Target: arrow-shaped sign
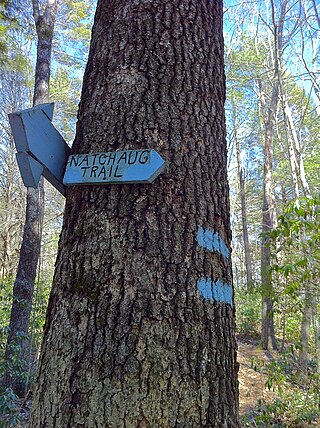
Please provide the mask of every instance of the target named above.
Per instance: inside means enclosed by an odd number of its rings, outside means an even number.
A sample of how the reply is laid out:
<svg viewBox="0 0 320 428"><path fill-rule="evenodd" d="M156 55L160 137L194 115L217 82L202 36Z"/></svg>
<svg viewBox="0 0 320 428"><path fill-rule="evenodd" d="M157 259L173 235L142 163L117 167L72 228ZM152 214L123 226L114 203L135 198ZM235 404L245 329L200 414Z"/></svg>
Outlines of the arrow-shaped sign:
<svg viewBox="0 0 320 428"><path fill-rule="evenodd" d="M56 129L51 122L53 114L54 103L39 105L30 109L16 112L9 114L9 119L16 147L18 152L16 156L23 181L27 187L37 187L42 173L46 179L64 195L63 178L66 164L70 153L70 149L60 134Z"/></svg>
<svg viewBox="0 0 320 428"><path fill-rule="evenodd" d="M165 165L165 161L155 150L149 149L142 149L138 150L133 150L88 154L71 155L68 161L65 175L63 181L64 185L91 184L126 183L151 183L163 170Z"/></svg>
<svg viewBox="0 0 320 428"><path fill-rule="evenodd" d="M42 175L64 195L64 185L123 183L151 183L164 170L165 162L156 151L151 149L129 150L103 153L70 155L71 150L60 134L51 123L53 113L54 103L39 105L33 108L9 114L9 119L16 147L18 152L16 155L20 171L25 185L36 188Z"/></svg>

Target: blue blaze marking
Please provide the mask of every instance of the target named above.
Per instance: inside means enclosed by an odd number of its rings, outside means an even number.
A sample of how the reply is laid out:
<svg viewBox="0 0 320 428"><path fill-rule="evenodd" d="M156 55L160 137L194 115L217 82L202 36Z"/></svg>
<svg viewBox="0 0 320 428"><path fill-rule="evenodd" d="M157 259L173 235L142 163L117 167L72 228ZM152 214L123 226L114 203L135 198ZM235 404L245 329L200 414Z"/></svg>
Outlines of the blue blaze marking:
<svg viewBox="0 0 320 428"><path fill-rule="evenodd" d="M214 239L213 243L213 247L215 251L220 252L220 240L219 236L217 232L215 232L213 238Z"/></svg>
<svg viewBox="0 0 320 428"><path fill-rule="evenodd" d="M229 250L226 244L222 238L223 237L220 237L218 233L207 229L202 228L204 227L200 227L198 228L197 239L198 243L200 247L207 249L207 250L212 252L213 250L220 253L224 258L228 258L229 256Z"/></svg>
<svg viewBox="0 0 320 428"><path fill-rule="evenodd" d="M198 284L197 285L200 292L201 296L205 298L205 299L212 300L213 297L212 292L211 281L210 279L202 278L198 280Z"/></svg>
<svg viewBox="0 0 320 428"><path fill-rule="evenodd" d="M202 247L207 249L210 251L214 250L213 249L213 232L206 230L201 227L199 227L198 230L198 236L197 234L198 244Z"/></svg>
<svg viewBox="0 0 320 428"><path fill-rule="evenodd" d="M208 278L200 278L197 283L197 286L201 296L207 300L221 302L230 304L232 307L232 300L233 294L232 287L229 285L224 283L219 279L215 282Z"/></svg>
<svg viewBox="0 0 320 428"><path fill-rule="evenodd" d="M221 253L223 257L228 258L229 256L229 250L226 244L222 238L220 236L220 253Z"/></svg>

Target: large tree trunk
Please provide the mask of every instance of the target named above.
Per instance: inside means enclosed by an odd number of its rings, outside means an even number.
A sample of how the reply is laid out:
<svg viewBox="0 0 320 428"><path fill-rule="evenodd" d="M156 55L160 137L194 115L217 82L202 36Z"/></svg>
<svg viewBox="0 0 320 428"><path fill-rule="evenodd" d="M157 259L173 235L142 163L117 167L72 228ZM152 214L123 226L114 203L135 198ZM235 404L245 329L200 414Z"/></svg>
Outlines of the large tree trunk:
<svg viewBox="0 0 320 428"><path fill-rule="evenodd" d="M99 0L97 8L89 58L85 76L73 153L90 153L114 150L154 148L167 160L167 170L152 184L73 187L67 190L64 222L47 316L39 373L34 394L30 427L184 427L239 427L237 372L230 250L230 238L224 111L225 86L223 64L222 1L210 2L202 0L145 1Z"/></svg>
<svg viewBox="0 0 320 428"><path fill-rule="evenodd" d="M42 178L37 189L27 188L26 216L18 266L13 291L13 299L5 357L6 367L4 375L1 382L3 387L11 387L15 393L21 396L25 395L28 384L28 375L30 359L30 338L28 334L32 304L33 292L41 246L42 227L44 211L44 184ZM41 14L38 1L33 0L34 15L38 39L33 106L44 103L49 102L49 88L51 55L54 26L58 0L47 0L43 14Z"/></svg>

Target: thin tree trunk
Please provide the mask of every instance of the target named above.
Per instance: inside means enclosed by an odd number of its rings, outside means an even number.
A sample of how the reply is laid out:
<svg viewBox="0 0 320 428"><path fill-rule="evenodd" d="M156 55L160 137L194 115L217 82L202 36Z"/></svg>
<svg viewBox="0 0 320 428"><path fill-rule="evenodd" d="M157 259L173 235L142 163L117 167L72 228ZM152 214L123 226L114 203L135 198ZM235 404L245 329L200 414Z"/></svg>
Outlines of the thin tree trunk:
<svg viewBox="0 0 320 428"><path fill-rule="evenodd" d="M286 117L293 142L294 142L293 152L294 156L294 162L297 167L296 169L299 171L299 176L304 194L306 196L310 195L310 190L309 185L306 178L303 157L301 153L301 149L299 140L297 134L292 116L291 108L290 107L287 99L285 96L284 101L284 107L285 117ZM297 153L299 161L298 161L294 153ZM292 142L291 145L293 146Z"/></svg>
<svg viewBox="0 0 320 428"><path fill-rule="evenodd" d="M251 288L253 284L252 266L250 249L248 229L247 220L246 197L245 192L245 180L243 174L243 169L241 164L240 151L240 145L238 137L237 129L237 125L236 110L234 103L232 102L233 111L234 131L234 136L236 147L237 158L238 174L240 191L241 205L242 230L243 234L243 239L245 259L246 272L247 284L247 289Z"/></svg>
<svg viewBox="0 0 320 428"><path fill-rule="evenodd" d="M303 315L301 325L300 336L300 340L301 348L299 356L299 364L303 372L302 374L305 374L308 364L309 359L308 357L309 345L310 329L312 320L313 312L313 303L314 297L310 289L310 285L305 285L305 297Z"/></svg>
<svg viewBox="0 0 320 428"><path fill-rule="evenodd" d="M294 197L297 198L299 197L299 189L298 174L297 170L298 168L298 164L292 139L289 132L288 131L287 125L285 125L286 135L288 150L289 159L291 174L292 181L294 193ZM286 115L285 116L285 122L287 122ZM284 108L284 112L285 114L285 110Z"/></svg>
<svg viewBox="0 0 320 428"><path fill-rule="evenodd" d="M268 234L276 224L276 219L274 201L274 196L272 186L272 169L273 149L272 144L276 113L278 101L278 87L277 82L274 82L271 102L267 116L267 120L264 125L265 129L264 164L264 189L263 198L262 221L261 265L261 279L262 301L262 334L261 339L263 349L276 348L277 346L275 336L273 309L273 300L274 294L272 282L272 277L270 269L271 263L271 254L270 241Z"/></svg>
<svg viewBox="0 0 320 428"><path fill-rule="evenodd" d="M13 302L11 312L8 337L6 347L5 357L6 369L2 381L3 387L11 387L16 394L24 396L28 386L26 374L28 370L31 348L30 339L28 334L32 304L32 300L41 246L42 229L44 210L44 184L42 178L37 189L27 188L27 198L25 222L18 267L13 290ZM43 14L41 14L38 1L33 0L34 15L38 39L33 106L44 103L49 102L49 86L52 43L55 19L58 0L48 0L45 6Z"/></svg>
<svg viewBox="0 0 320 428"><path fill-rule="evenodd" d="M316 355L317 373L320 374L320 334L319 317L317 307L319 299L316 296L315 300L314 298L315 302L313 305L313 319L314 335L315 345Z"/></svg>
<svg viewBox="0 0 320 428"><path fill-rule="evenodd" d="M38 377L34 393L30 427L37 428L46 426L63 428L86 427L239 427L236 352L230 249L230 237L224 110L225 89L223 63L222 1L163 0L124 2L113 0L99 0L97 8L88 63L85 75L73 153L91 153L117 150L154 148L167 160L167 170L152 184L93 186L75 186L67 190L65 215L46 323Z"/></svg>
<svg viewBox="0 0 320 428"><path fill-rule="evenodd" d="M284 108L285 121L289 129L290 134L289 137L289 145L291 148L290 155L290 159L292 163L293 173L293 179L297 188L296 193L296 197L299 197L298 176L297 171L299 171L299 176L304 195L306 196L310 195L310 189L305 174L303 158L300 149L300 145L295 128L289 104L285 95L281 77L279 74L279 81L281 82L282 96ZM310 292L310 286L307 284L305 288L305 301L301 325L300 336L301 349L299 357L299 362L302 368L306 370L308 362L308 355L310 331L312 317L312 313L316 311L317 300L313 298ZM306 239L304 231L301 235L301 243L305 243ZM296 153L299 155L299 163L297 160Z"/></svg>
<svg viewBox="0 0 320 428"><path fill-rule="evenodd" d="M298 54L307 72L311 82L315 97L316 109L319 119L320 117L320 86L318 76L318 65L319 47L320 39L316 37L312 39L311 48L310 50L310 45L305 46L305 34L303 30L305 24L309 34L312 33L319 32L320 28L320 18L317 7L316 0L312 0L312 11L308 2L304 2L303 7L304 11L304 15L300 25L301 31L301 35L300 39L301 43L301 56ZM310 17L316 18L316 22L310 22Z"/></svg>
<svg viewBox="0 0 320 428"><path fill-rule="evenodd" d="M297 199L299 196L299 178L301 183L304 195L306 196L310 195L310 190L309 185L306 178L303 157L301 153L300 143L297 134L292 115L291 109L289 105L283 82L282 76L282 72L277 68L277 77L281 94L281 97L285 122L285 126L288 142L288 146L290 165L295 196Z"/></svg>
<svg viewBox="0 0 320 428"><path fill-rule="evenodd" d="M300 144L295 127L290 106L289 105L283 82L282 74L278 68L278 80L281 93L282 102L288 141L290 164L296 199L299 197L299 191L298 176L302 185L304 196L310 195L310 189L305 174L303 158L301 153ZM312 298L312 295L310 289L310 285L307 284L305 288L305 300L301 325L300 336L301 351L299 357L299 362L303 370L306 370L308 363L308 358L309 342L312 314L317 311L317 299ZM306 239L305 233L301 232L301 243L305 243ZM315 343L317 345L317 338ZM297 155L299 159L298 162Z"/></svg>
<svg viewBox="0 0 320 428"><path fill-rule="evenodd" d="M272 277L270 269L271 262L270 239L265 234L270 232L272 225L270 217L269 207L266 196L264 196L263 213L263 218L262 235L263 233L261 252L261 273L262 295L262 345L263 349L277 348L275 336L274 322L273 305L274 292L272 282Z"/></svg>
<svg viewBox="0 0 320 428"><path fill-rule="evenodd" d="M272 346L275 350L277 348L274 325L273 314L273 303L274 293L270 268L271 266L271 250L267 234L275 227L277 222L275 209L272 178L273 144L273 139L276 123L277 112L279 100L279 83L278 78L281 61L283 38L283 28L288 2L288 0L284 0L280 5L279 19L276 22L276 15L275 2L271 0L274 43L273 49L274 57L273 61L274 65L274 71L272 81L272 92L270 102L268 108L266 108L266 97L263 90L259 92L263 94L260 98L264 112L265 121L264 125L265 133L265 138L264 153L265 157L264 172L264 185L262 231L261 266L262 307L262 345L265 350Z"/></svg>

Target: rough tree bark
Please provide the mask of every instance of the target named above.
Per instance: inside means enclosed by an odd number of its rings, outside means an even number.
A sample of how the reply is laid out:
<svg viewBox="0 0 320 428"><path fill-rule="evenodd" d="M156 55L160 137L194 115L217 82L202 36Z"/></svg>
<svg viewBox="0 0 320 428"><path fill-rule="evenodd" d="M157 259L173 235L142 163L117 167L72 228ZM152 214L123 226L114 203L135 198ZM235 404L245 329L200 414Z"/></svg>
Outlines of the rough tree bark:
<svg viewBox="0 0 320 428"><path fill-rule="evenodd" d="M224 108L225 88L223 62L222 1L192 0L134 0L99 0L97 8L88 63L85 74L73 153L91 153L122 149L154 148L167 160L167 170L152 184L71 187L67 189L65 215L46 323L30 423L31 428L44 427L239 427L237 372L230 250L230 238Z"/></svg>
<svg viewBox="0 0 320 428"><path fill-rule="evenodd" d="M24 396L29 383L26 374L28 370L30 351L30 340L28 335L34 286L41 246L42 227L44 211L44 185L42 178L37 189L27 188L26 216L18 266L13 291L13 299L5 357L6 369L1 382L3 387L11 387L16 394ZM49 102L49 86L52 43L58 0L47 0L42 13L38 0L33 0L33 8L36 30L38 38L33 105ZM17 345L20 350L17 355Z"/></svg>

